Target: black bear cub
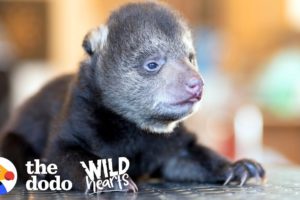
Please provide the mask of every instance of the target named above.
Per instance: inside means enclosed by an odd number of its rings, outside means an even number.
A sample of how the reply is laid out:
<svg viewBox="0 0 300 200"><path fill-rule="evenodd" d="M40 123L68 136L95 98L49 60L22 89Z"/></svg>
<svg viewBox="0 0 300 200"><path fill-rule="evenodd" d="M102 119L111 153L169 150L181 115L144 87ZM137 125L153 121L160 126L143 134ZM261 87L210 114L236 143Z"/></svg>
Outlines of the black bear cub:
<svg viewBox="0 0 300 200"><path fill-rule="evenodd" d="M38 158L58 165L59 173L62 177L73 181L73 188L84 191L86 187L84 170L79 161L97 160L103 158L111 158L116 161L119 157L127 157L130 161L130 167L128 173L133 180L145 175L158 177L170 181L195 181L201 183L217 183L224 184L236 182L242 185L251 178L264 178L265 172L260 164L252 160L244 159L233 163L224 158L206 147L196 144L194 136L183 127L182 121L196 111L202 96L204 83L199 73L190 31L181 16L167 6L152 2L128 4L113 12L105 25L99 27L88 33L83 42L83 47L87 53L87 58L83 61L77 74L60 77L46 85L41 91L27 101L9 122L2 133L1 150L3 156L8 158L16 165L20 179L27 180L25 166L26 161ZM137 190L132 180L127 190Z"/></svg>

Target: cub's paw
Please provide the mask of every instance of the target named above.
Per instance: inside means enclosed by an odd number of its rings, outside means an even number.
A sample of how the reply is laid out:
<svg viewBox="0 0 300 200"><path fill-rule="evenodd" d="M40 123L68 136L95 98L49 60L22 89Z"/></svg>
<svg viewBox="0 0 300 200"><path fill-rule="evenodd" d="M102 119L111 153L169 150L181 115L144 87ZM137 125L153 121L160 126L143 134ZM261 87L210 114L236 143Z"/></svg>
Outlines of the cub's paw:
<svg viewBox="0 0 300 200"><path fill-rule="evenodd" d="M243 159L235 162L228 166L225 171L225 180L224 185L227 185L233 182L237 183L240 185L238 186L243 186L246 182L252 178L255 178L258 183L258 181L263 182L265 178L265 171L263 167L257 162L253 160L247 159Z"/></svg>

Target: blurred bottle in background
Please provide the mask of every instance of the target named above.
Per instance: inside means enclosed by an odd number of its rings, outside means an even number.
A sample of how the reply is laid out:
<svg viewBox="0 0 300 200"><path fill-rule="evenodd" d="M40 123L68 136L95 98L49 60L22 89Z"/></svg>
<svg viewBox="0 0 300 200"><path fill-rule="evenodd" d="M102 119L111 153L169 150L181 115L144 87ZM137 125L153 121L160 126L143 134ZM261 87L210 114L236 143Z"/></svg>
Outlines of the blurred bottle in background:
<svg viewBox="0 0 300 200"><path fill-rule="evenodd" d="M12 67L16 62L16 57L14 52L12 43L8 40L8 38L6 34L5 27L0 23L0 130L7 119L9 114L9 100L10 88L9 83L10 75L9 77L10 70Z"/></svg>

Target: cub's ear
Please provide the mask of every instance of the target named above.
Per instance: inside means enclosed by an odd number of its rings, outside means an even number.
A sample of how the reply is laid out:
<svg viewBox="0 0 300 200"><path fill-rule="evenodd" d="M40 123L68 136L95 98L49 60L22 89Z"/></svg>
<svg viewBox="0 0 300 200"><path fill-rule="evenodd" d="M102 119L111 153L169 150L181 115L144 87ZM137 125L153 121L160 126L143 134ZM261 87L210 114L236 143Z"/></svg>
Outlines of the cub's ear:
<svg viewBox="0 0 300 200"><path fill-rule="evenodd" d="M82 45L85 51L91 56L95 53L96 50L101 50L105 44L107 39L108 33L109 32L107 27L106 25L102 25L94 29L87 33L85 37Z"/></svg>

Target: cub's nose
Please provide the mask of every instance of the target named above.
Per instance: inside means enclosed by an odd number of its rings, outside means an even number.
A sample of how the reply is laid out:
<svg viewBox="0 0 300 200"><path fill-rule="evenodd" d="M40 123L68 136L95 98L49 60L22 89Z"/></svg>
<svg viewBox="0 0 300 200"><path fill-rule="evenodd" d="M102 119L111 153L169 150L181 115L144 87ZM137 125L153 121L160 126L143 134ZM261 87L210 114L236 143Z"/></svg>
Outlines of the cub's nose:
<svg viewBox="0 0 300 200"><path fill-rule="evenodd" d="M187 92L188 92L194 96L199 96L201 94L203 87L204 84L203 83L202 79L201 79L194 77L192 78L191 78L186 82L186 86L185 87Z"/></svg>

